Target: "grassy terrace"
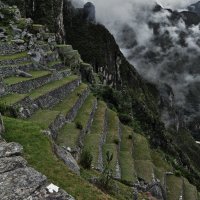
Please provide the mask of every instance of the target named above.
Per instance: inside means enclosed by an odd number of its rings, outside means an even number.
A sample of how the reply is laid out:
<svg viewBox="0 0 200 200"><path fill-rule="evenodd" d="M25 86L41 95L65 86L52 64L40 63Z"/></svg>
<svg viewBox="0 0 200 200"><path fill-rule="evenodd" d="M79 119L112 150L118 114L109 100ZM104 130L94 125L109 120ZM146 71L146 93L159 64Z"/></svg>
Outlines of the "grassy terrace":
<svg viewBox="0 0 200 200"><path fill-rule="evenodd" d="M154 171L154 167L151 159L150 150L147 139L143 136L139 134L134 134L133 141L133 156L135 163L135 167L137 174L137 176L144 179L148 181L151 181L153 176Z"/></svg>
<svg viewBox="0 0 200 200"><path fill-rule="evenodd" d="M119 120L117 115L114 111L110 110L108 110L108 134L106 139L106 143L114 143L118 141L119 141L118 129L119 127Z"/></svg>
<svg viewBox="0 0 200 200"><path fill-rule="evenodd" d="M0 66L0 68L9 67L15 68L16 67L23 66L30 65L33 63L31 62L23 62L21 63L20 63L16 65L6 65Z"/></svg>
<svg viewBox="0 0 200 200"><path fill-rule="evenodd" d="M32 117L27 120L30 121L31 121L36 123L40 125L43 129L47 129L50 125L60 113L59 111L45 110L39 110L31 116Z"/></svg>
<svg viewBox="0 0 200 200"><path fill-rule="evenodd" d="M49 62L47 66L50 68L51 68L56 65L58 64L62 64L63 63L59 60L51 62Z"/></svg>
<svg viewBox="0 0 200 200"><path fill-rule="evenodd" d="M151 156L153 163L155 167L154 169L155 175L159 180L160 178L161 183L164 184L164 176L165 172L168 172L173 171L173 167L169 165L164 156L161 152L155 150L151 150Z"/></svg>
<svg viewBox="0 0 200 200"><path fill-rule="evenodd" d="M105 194L98 189L94 186L90 184L82 178L72 173L54 154L52 150L52 145L48 138L40 132L41 128L40 126L31 122L25 122L21 120L18 120L10 118L4 118L5 125L6 131L4 138L9 142L17 142L24 146L24 156L27 160L30 165L31 166L42 173L47 176L50 182L52 182L68 192L78 200L105 200L112 199L111 197Z"/></svg>
<svg viewBox="0 0 200 200"><path fill-rule="evenodd" d="M12 55L0 55L0 61L9 60L15 60L21 58L28 57L28 56L27 52L19 52L21 53L17 53Z"/></svg>
<svg viewBox="0 0 200 200"><path fill-rule="evenodd" d="M72 81L77 79L79 77L75 76L71 76L66 78L65 78L61 80L55 81L45 85L35 90L34 90L29 94L18 94L16 93L10 94L1 98L0 99L0 103L1 105L5 105L9 106L14 104L18 102L24 98L29 96L30 97L33 99L35 99L43 95L44 95L49 92L55 90L55 89L67 84L68 83Z"/></svg>
<svg viewBox="0 0 200 200"><path fill-rule="evenodd" d="M113 176L117 175L116 174L117 158L117 148L116 144L104 144L103 147L103 160L105 164L106 162L106 152L109 151L111 155L112 153L113 155L113 159L111 163L111 166L110 166L113 171Z"/></svg>
<svg viewBox="0 0 200 200"><path fill-rule="evenodd" d="M61 102L57 104L57 105L52 108L53 110L62 112L62 114L66 115L74 105L80 97L80 95L89 87L85 84L81 84L80 86L75 89L72 93L70 93L68 97Z"/></svg>
<svg viewBox="0 0 200 200"><path fill-rule="evenodd" d="M74 75L73 76L67 77L60 80L55 81L45 85L31 92L31 94L29 95L32 99L36 99L43 95L47 94L48 92L52 91L69 83L77 79L78 77Z"/></svg>
<svg viewBox="0 0 200 200"><path fill-rule="evenodd" d="M92 95L89 95L82 107L80 109L73 123L69 123L64 126L59 132L57 140L57 143L62 146L76 147L77 142L80 132L80 128L79 130L76 126L76 122L81 122L81 124L85 129L90 116L90 114L92 111L93 104L95 99Z"/></svg>
<svg viewBox="0 0 200 200"><path fill-rule="evenodd" d="M104 118L106 109L106 105L105 103L100 101L99 103L98 101L98 107L94 117L94 120L91 129L90 133L86 135L84 146L84 148L90 151L93 157L93 161L92 161L94 166L97 167L98 163L99 149L98 150L99 144L99 142L101 138L104 126Z"/></svg>
<svg viewBox="0 0 200 200"><path fill-rule="evenodd" d="M136 181L136 175L134 163L132 153L133 144L132 139L132 133L133 135L132 129L128 128L130 127L123 126L122 129L123 134L122 135L121 147L120 156L120 162L121 170L122 180L130 181L131 182Z"/></svg>
<svg viewBox="0 0 200 200"><path fill-rule="evenodd" d="M1 105L10 106L18 102L27 96L25 95L27 94L21 94L13 93L15 94L10 94L6 96L0 98L0 103Z"/></svg>
<svg viewBox="0 0 200 200"><path fill-rule="evenodd" d="M176 199L178 200L181 194L183 183L183 181L181 177L177 177L172 175L168 175L166 180L167 182L166 181L167 187L167 200L176 200Z"/></svg>
<svg viewBox="0 0 200 200"><path fill-rule="evenodd" d="M9 85L15 84L21 82L31 80L42 77L43 76L47 76L45 75L52 74L48 71L29 71L28 73L32 75L32 77L30 78L20 77L14 76L16 77L11 77L4 79L4 82Z"/></svg>
<svg viewBox="0 0 200 200"><path fill-rule="evenodd" d="M192 200L196 200L198 199L198 195L196 187L194 185L190 184L188 180L184 178L184 199Z"/></svg>
<svg viewBox="0 0 200 200"><path fill-rule="evenodd" d="M106 139L106 143L103 147L103 153L104 151L103 158L105 163L106 159L106 152L108 151L113 154L113 159L111 165L112 170L113 168L113 172L115 172L117 161L117 146L119 143L119 138L118 131L119 121L117 115L114 111L110 110L108 110L108 133ZM115 173L114 174L115 176Z"/></svg>

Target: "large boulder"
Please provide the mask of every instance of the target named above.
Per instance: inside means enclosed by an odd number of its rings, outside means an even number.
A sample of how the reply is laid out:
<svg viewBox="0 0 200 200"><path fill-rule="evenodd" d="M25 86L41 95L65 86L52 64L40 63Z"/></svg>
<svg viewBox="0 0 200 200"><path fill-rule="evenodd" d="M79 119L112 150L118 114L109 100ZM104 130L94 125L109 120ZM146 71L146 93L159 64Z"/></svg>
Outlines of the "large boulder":
<svg viewBox="0 0 200 200"><path fill-rule="evenodd" d="M55 152L60 159L63 160L63 161L68 168L78 175L80 175L80 168L77 163L76 161L69 151L63 147L60 147L56 145L54 145Z"/></svg>
<svg viewBox="0 0 200 200"><path fill-rule="evenodd" d="M15 170L4 173L0 175L1 184L0 185L0 198L1 200L8 199L16 199L14 200L23 199L27 199L30 195L31 194L44 184L47 178L40 173L31 168L20 168Z"/></svg>

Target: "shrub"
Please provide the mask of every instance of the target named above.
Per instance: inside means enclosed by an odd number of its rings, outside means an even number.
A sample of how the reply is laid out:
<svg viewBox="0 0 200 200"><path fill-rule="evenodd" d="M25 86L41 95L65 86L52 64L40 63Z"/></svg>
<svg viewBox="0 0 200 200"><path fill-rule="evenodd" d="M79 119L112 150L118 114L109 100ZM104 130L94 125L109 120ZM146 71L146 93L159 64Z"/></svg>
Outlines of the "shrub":
<svg viewBox="0 0 200 200"><path fill-rule="evenodd" d="M83 128L83 124L82 126L81 122L76 122L76 128L82 130Z"/></svg>
<svg viewBox="0 0 200 200"><path fill-rule="evenodd" d="M116 139L116 138L112 141L117 145L119 145L119 139Z"/></svg>
<svg viewBox="0 0 200 200"><path fill-rule="evenodd" d="M119 114L119 118L122 123L127 125L131 125L131 124L133 120L131 116L126 114Z"/></svg>
<svg viewBox="0 0 200 200"><path fill-rule="evenodd" d="M108 190L111 186L113 175L113 170L111 168L111 163L113 159L113 153L110 153L108 150L106 153L106 161L104 169L99 181L100 187L106 190Z"/></svg>
<svg viewBox="0 0 200 200"><path fill-rule="evenodd" d="M129 140L132 140L133 139L133 135L130 134L128 137Z"/></svg>
<svg viewBox="0 0 200 200"><path fill-rule="evenodd" d="M90 152L91 151L85 150L84 150L81 155L80 161L80 165L81 164L83 168L88 169L92 168L91 167L92 162L93 158L93 157Z"/></svg>

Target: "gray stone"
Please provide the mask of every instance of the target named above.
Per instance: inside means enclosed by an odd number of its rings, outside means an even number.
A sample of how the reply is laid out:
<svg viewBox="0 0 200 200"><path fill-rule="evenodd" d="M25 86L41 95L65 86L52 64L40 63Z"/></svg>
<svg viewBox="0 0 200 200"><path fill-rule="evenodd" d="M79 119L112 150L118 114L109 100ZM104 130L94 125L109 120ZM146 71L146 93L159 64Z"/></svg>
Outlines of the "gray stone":
<svg viewBox="0 0 200 200"><path fill-rule="evenodd" d="M29 78L32 78L32 75L28 73L21 70L17 70L16 73L18 76Z"/></svg>
<svg viewBox="0 0 200 200"><path fill-rule="evenodd" d="M40 173L31 168L21 168L2 174L0 174L0 199L3 200L12 200L10 199L20 200L28 198L28 197L46 182L46 177L44 176Z"/></svg>
<svg viewBox="0 0 200 200"><path fill-rule="evenodd" d="M63 160L66 166L75 173L79 175L80 175L80 168L77 163L75 159L73 157L70 152L68 152L65 148L57 146L58 145L54 145L55 152L59 158Z"/></svg>
<svg viewBox="0 0 200 200"><path fill-rule="evenodd" d="M5 129L2 117L1 112L0 114L0 136L5 130Z"/></svg>
<svg viewBox="0 0 200 200"><path fill-rule="evenodd" d="M24 44L26 42L24 40L20 39L17 39L10 41L13 42L19 45Z"/></svg>
<svg viewBox="0 0 200 200"><path fill-rule="evenodd" d="M27 165L27 161L22 158L23 157L15 156L17 157L12 157L0 158L0 174L13 170L20 168L22 168L26 166Z"/></svg>
<svg viewBox="0 0 200 200"><path fill-rule="evenodd" d="M13 142L11 143L2 142L1 144L0 142L0 158L4 157L15 156L20 155L22 153L23 149L23 147L19 144Z"/></svg>
<svg viewBox="0 0 200 200"><path fill-rule="evenodd" d="M34 192L34 194L33 194L26 199L29 200L76 200L73 197L64 191L60 189L58 193L48 193L48 191L44 188L42 188L38 191Z"/></svg>

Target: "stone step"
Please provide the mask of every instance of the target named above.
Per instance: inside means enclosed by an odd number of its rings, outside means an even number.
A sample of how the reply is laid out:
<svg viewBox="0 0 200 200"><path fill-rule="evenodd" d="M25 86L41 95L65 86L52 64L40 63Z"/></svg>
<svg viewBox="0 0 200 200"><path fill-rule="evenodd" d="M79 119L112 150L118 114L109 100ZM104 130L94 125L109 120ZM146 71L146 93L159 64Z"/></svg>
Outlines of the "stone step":
<svg viewBox="0 0 200 200"><path fill-rule="evenodd" d="M57 52L58 51L49 51L44 54L46 54L45 59L45 60L47 63L48 66L48 63L54 62L59 60L59 56Z"/></svg>
<svg viewBox="0 0 200 200"><path fill-rule="evenodd" d="M198 195L197 188L193 185L185 178L183 179L184 185L183 184L184 189L183 198L185 200L198 200Z"/></svg>
<svg viewBox="0 0 200 200"><path fill-rule="evenodd" d="M69 115L74 117L77 115L76 114L83 104L88 94L88 89L86 85L82 84L76 89L65 99L60 103L54 107L50 110L40 110L33 114L30 119L31 121L39 123L45 130L49 130L48 134L52 136L54 138L52 139L57 139L58 132L69 120Z"/></svg>
<svg viewBox="0 0 200 200"><path fill-rule="evenodd" d="M98 105L96 112L94 116L94 120L91 127L90 132L87 134L86 134L84 142L84 150L86 150L90 152L93 157L92 164L94 168L99 170L102 171L103 171L103 153L102 148L105 141L105 137L107 133L106 126L107 120L105 120L107 107L105 103L99 100Z"/></svg>
<svg viewBox="0 0 200 200"><path fill-rule="evenodd" d="M57 61L49 62L47 64L48 68L52 69L61 70L65 67L64 66L63 63L59 60L55 60Z"/></svg>
<svg viewBox="0 0 200 200"><path fill-rule="evenodd" d="M31 62L22 62L22 63L15 65L8 65L0 66L0 76L5 78L8 77L15 76L17 71L18 70L19 70L23 71L28 72L32 70L37 70L38 68L39 67L35 65Z"/></svg>
<svg viewBox="0 0 200 200"><path fill-rule="evenodd" d="M135 133L134 135L133 133L133 156L135 167L136 173L139 179L142 179L147 182L151 182L154 177L155 177L154 172L154 165L153 165L151 157L150 152L149 144L147 140L144 136Z"/></svg>
<svg viewBox="0 0 200 200"><path fill-rule="evenodd" d="M122 135L120 149L120 158L121 174L121 178L124 182L125 181L132 183L136 181L137 179L137 177L134 164L133 155L132 150L133 152L133 130L130 128L126 126L122 126Z"/></svg>
<svg viewBox="0 0 200 200"><path fill-rule="evenodd" d="M84 142L85 136L90 130L93 120L97 105L97 101L96 98L94 98L92 94L90 94L82 106L79 110L77 115L73 123L68 123L58 132L57 143L60 146L69 147L73 150L74 154L73 156L78 159L81 150L84 146Z"/></svg>
<svg viewBox="0 0 200 200"><path fill-rule="evenodd" d="M25 94L30 92L48 83L67 77L71 75L71 71L69 70L64 70L66 71L56 72L58 71L53 72L47 71L31 71L28 73L32 75L32 77L31 78L17 77L11 77L4 79L4 83L6 84L6 91L9 93L16 93Z"/></svg>
<svg viewBox="0 0 200 200"><path fill-rule="evenodd" d="M14 43L1 42L0 45L0 56L6 56L16 54L18 54L22 52L26 51L27 47L24 45L18 45Z"/></svg>
<svg viewBox="0 0 200 200"><path fill-rule="evenodd" d="M80 87L79 87L65 99L53 107L52 109L56 111L61 111L64 116L66 116L66 120L69 122L72 122L75 118L77 114L79 109L80 109L90 92L88 86L85 84L81 84Z"/></svg>
<svg viewBox="0 0 200 200"><path fill-rule="evenodd" d="M108 122L108 131L106 137L105 144L103 147L104 156L103 157L104 162L106 162L106 152L108 151L113 154L113 158L112 163L111 163L114 174L113 174L115 178L120 179L121 179L121 170L119 158L120 157L119 154L120 149L121 137L119 133L119 127L120 123L118 118L117 113L109 109L108 112L107 118Z"/></svg>
<svg viewBox="0 0 200 200"><path fill-rule="evenodd" d="M38 24L32 24L31 31L31 32L35 34L40 33L45 33L46 31L46 29L44 25Z"/></svg>
<svg viewBox="0 0 200 200"><path fill-rule="evenodd" d="M56 47L58 51L61 56L68 53L69 52L73 50L72 46L70 45L63 44L61 45L57 45Z"/></svg>
<svg viewBox="0 0 200 200"><path fill-rule="evenodd" d="M1 98L0 100L0 104L5 108L5 107L9 107L15 110L15 114L19 117L25 118L29 117L36 111L41 108L43 109L51 107L55 105L61 101L68 95L79 85L81 81L79 77L74 75L74 76L67 77L60 80L57 80L53 82L51 82L41 87L34 90L30 93L26 94L11 94Z"/></svg>
<svg viewBox="0 0 200 200"><path fill-rule="evenodd" d="M183 199L183 181L182 177L178 177L174 175L166 175L166 179L167 191L167 200L178 200Z"/></svg>
<svg viewBox="0 0 200 200"><path fill-rule="evenodd" d="M17 65L23 63L27 63L31 62L31 57L29 56L27 51L23 51L25 52L22 52L10 55L6 55L0 56L0 66L11 65Z"/></svg>

